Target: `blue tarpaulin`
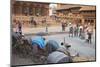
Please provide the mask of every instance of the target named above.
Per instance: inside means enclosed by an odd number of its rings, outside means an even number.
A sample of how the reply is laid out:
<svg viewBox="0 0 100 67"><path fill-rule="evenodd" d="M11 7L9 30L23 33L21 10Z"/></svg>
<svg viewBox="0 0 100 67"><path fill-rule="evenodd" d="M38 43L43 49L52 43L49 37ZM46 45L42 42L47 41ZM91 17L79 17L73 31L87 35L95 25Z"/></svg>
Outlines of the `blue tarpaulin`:
<svg viewBox="0 0 100 67"><path fill-rule="evenodd" d="M45 39L44 41L43 37L39 36L35 36L37 37L32 38L32 45L36 44L37 45L41 48L44 48L46 44L45 43Z"/></svg>

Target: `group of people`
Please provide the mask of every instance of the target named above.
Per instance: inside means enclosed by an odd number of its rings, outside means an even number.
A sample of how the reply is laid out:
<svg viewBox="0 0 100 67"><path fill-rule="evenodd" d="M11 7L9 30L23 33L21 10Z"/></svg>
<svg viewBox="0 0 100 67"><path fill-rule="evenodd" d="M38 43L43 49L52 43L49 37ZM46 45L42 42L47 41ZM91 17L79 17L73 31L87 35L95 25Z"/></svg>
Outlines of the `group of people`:
<svg viewBox="0 0 100 67"><path fill-rule="evenodd" d="M67 25L69 32L69 37L78 37L82 39L83 39L87 40L85 41L91 44L92 43L91 40L95 29L93 27L90 23L86 24L74 24L68 23L70 24L62 23L62 31L65 31Z"/></svg>
<svg viewBox="0 0 100 67"><path fill-rule="evenodd" d="M69 27L69 37L80 37L81 39L85 39L87 41L85 42L91 43L92 36L93 34L93 30L94 30L92 25L88 24L89 25L82 25L74 24L70 24Z"/></svg>
<svg viewBox="0 0 100 67"><path fill-rule="evenodd" d="M69 24L65 23L62 23L62 31L65 31L66 27L66 25L69 29L69 37L80 37L82 39L86 39L86 42L91 43L92 36L94 32L94 29L92 25L90 24L75 24L67 23ZM22 33L22 24L19 20L16 24L17 25L16 28L16 32L20 33L21 35ZM32 21L31 19L30 24L34 24L35 27L36 25L36 23L32 17ZM45 20L44 19L42 23L45 23L47 21ZM47 31L47 26L46 29Z"/></svg>
<svg viewBox="0 0 100 67"><path fill-rule="evenodd" d="M18 33L22 34L22 27L24 26L24 22L20 20L14 20L15 24L14 24L16 29L16 33ZM37 22L35 21L33 17L32 17L29 23L31 25L35 27L37 26Z"/></svg>

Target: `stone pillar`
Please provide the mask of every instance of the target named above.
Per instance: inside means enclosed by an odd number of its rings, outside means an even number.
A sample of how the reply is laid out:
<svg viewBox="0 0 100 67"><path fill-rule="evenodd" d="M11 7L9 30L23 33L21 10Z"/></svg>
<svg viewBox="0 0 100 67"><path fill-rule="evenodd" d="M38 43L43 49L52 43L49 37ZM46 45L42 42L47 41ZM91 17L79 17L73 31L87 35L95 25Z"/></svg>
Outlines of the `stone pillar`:
<svg viewBox="0 0 100 67"><path fill-rule="evenodd" d="M20 6L20 13L21 17L23 14L22 13L23 7L23 3L21 1Z"/></svg>
<svg viewBox="0 0 100 67"><path fill-rule="evenodd" d="M27 16L29 16L29 11L30 3L26 3L26 8Z"/></svg>
<svg viewBox="0 0 100 67"><path fill-rule="evenodd" d="M33 15L35 15L35 7L32 8Z"/></svg>
<svg viewBox="0 0 100 67"><path fill-rule="evenodd" d="M85 19L83 17L82 19L82 23L80 24L84 24L85 23Z"/></svg>
<svg viewBox="0 0 100 67"><path fill-rule="evenodd" d="M20 12L20 16L22 16L22 6L19 7Z"/></svg>

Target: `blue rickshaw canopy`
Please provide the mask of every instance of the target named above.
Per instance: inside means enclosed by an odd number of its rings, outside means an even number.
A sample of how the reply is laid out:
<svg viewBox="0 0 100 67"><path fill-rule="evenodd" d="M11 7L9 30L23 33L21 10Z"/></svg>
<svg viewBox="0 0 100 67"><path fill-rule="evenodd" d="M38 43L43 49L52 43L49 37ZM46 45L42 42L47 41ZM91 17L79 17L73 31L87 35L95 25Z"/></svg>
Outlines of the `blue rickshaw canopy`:
<svg viewBox="0 0 100 67"><path fill-rule="evenodd" d="M32 40L32 45L36 45L35 44L39 46L40 48L44 48L46 44L45 45L45 41L42 36L37 36L33 38L31 38Z"/></svg>

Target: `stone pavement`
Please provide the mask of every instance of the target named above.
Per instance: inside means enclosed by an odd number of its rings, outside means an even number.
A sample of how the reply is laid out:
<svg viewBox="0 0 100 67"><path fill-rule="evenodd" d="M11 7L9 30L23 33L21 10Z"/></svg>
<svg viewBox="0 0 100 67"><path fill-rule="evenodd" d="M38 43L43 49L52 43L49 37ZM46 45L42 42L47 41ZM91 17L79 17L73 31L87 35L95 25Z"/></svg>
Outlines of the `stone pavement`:
<svg viewBox="0 0 100 67"><path fill-rule="evenodd" d="M83 40L78 37L69 37L68 34L58 34L54 35L46 36L44 37L48 40L47 41L52 39L53 40L57 41L59 44L59 46L61 42L64 42L64 38L65 38L65 42L69 44L70 46L71 44L71 49L73 49L79 53L81 55L79 56L84 56L89 58L90 57L94 57L95 59L95 48L96 46L95 41L92 40L92 44L90 44L86 43L84 39Z"/></svg>
<svg viewBox="0 0 100 67"><path fill-rule="evenodd" d="M46 32L46 27L32 27L34 28L29 27L26 27L22 28L23 35L24 34L33 34L41 32ZM49 27L48 28L48 33L53 32L62 32L62 27L60 26L51 26ZM68 27L66 27L65 31L68 32ZM15 27L13 30L15 31Z"/></svg>

